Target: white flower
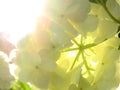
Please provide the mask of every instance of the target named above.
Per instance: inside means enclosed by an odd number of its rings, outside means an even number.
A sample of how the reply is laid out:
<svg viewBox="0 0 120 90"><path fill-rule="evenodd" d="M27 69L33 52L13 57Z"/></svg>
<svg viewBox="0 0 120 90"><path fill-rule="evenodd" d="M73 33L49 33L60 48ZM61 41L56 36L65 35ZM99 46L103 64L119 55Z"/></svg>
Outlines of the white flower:
<svg viewBox="0 0 120 90"><path fill-rule="evenodd" d="M50 72L49 72L46 70L42 68L41 67L41 59L40 55L36 52L30 52L21 50L16 56L16 57L13 58L13 63L18 66L15 71L16 72L14 72L18 79L24 82L30 82L30 83L35 85L36 86L40 88L48 88L49 80L50 76Z"/></svg>

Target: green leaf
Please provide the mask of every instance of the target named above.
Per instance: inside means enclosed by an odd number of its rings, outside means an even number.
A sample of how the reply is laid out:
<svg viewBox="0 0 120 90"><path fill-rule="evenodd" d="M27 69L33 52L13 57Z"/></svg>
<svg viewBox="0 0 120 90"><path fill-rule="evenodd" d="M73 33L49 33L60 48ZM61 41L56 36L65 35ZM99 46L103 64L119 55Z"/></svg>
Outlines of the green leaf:
<svg viewBox="0 0 120 90"><path fill-rule="evenodd" d="M32 87L29 87L31 86L26 83L22 82L18 80L13 86L11 90L33 90Z"/></svg>

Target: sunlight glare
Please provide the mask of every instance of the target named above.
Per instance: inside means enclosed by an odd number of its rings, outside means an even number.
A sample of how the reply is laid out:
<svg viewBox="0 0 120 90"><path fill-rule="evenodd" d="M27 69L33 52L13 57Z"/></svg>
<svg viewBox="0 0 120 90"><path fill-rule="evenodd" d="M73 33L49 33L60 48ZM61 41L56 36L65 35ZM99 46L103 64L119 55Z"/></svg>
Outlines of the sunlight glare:
<svg viewBox="0 0 120 90"><path fill-rule="evenodd" d="M120 90L120 83L119 86L116 90Z"/></svg>
<svg viewBox="0 0 120 90"><path fill-rule="evenodd" d="M46 5L46 0L0 0L0 32L4 32L10 35L10 38L9 38L12 43L16 43L17 41L28 33L33 31L35 29L36 21L37 17L44 13L45 3Z"/></svg>

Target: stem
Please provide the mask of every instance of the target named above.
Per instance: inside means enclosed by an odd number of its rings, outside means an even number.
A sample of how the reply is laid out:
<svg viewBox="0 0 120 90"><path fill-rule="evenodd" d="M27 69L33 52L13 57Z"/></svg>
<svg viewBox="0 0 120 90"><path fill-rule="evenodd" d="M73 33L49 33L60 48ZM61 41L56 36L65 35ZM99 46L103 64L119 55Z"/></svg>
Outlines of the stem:
<svg viewBox="0 0 120 90"><path fill-rule="evenodd" d="M83 37L81 36L80 44L83 45Z"/></svg>
<svg viewBox="0 0 120 90"><path fill-rule="evenodd" d="M84 46L83 45L83 49L88 49L97 45L93 43L92 44L88 44Z"/></svg>
<svg viewBox="0 0 120 90"><path fill-rule="evenodd" d="M71 40L78 46L79 46L79 44L75 39Z"/></svg>
<svg viewBox="0 0 120 90"><path fill-rule="evenodd" d="M79 57L81 53L81 51L79 51L76 56L74 61L70 69L71 70L72 70L75 64Z"/></svg>
<svg viewBox="0 0 120 90"><path fill-rule="evenodd" d="M81 52L84 63L87 70L89 74L91 74L89 70L91 68L88 67L86 59L84 55L83 51Z"/></svg>
<svg viewBox="0 0 120 90"><path fill-rule="evenodd" d="M72 51L79 50L79 48L68 48L70 49L66 49L61 52L67 52Z"/></svg>
<svg viewBox="0 0 120 90"><path fill-rule="evenodd" d="M106 5L102 5L105 10L111 18L112 19L117 23L120 24L120 21L114 17L108 9Z"/></svg>

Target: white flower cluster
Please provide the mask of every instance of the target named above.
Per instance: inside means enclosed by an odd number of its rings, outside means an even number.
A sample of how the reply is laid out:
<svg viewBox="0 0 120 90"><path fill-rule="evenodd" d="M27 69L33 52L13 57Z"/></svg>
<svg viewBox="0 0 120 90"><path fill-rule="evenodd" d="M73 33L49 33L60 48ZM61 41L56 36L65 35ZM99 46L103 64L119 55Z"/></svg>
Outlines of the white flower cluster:
<svg viewBox="0 0 120 90"><path fill-rule="evenodd" d="M120 80L119 73L120 75L119 71L120 63L119 64L120 58L120 51L118 49L119 43L120 45L120 40L117 38L111 38L111 39L107 41L95 48L97 49L99 47L100 50L101 48L101 52L96 50L96 58L97 56L96 60L99 59L97 62L98 63L96 67L94 75L94 79L92 83L93 86L95 90L101 90L102 87L105 90L115 90L115 87L116 89L119 85Z"/></svg>
<svg viewBox="0 0 120 90"><path fill-rule="evenodd" d="M120 82L120 70L119 72L120 64L120 38L117 36L120 32L119 28L120 22L120 14L119 16L120 8L120 0L52 0L48 2L48 11L49 15L44 15L39 18L36 26L36 30L20 40L17 45L17 50L14 52L16 53L15 57L11 57L13 63L18 66L15 71L15 74L19 80L26 83L28 82L43 90L45 89L54 90L115 90L118 86ZM6 63L0 63L0 69L3 74L0 75L0 89L6 87L10 86L11 77L8 71L8 67ZM70 53L66 51L74 51L76 52ZM3 62L5 61L0 57ZM62 53L62 51L65 52L66 53ZM2 71L5 69L6 71Z"/></svg>
<svg viewBox="0 0 120 90"><path fill-rule="evenodd" d="M12 59L14 60L12 60L14 64L18 65L18 67L15 71L15 73L18 79L22 81L27 83L28 82L35 85L36 86L40 88L44 89L48 88L50 81L51 74L54 70L55 72L56 66L57 66L56 61L58 58L60 53L52 47L51 42L49 40L48 36L49 34L45 31L40 31L39 34L41 36L35 37L33 36L35 35L29 35L22 39L18 44L18 50L16 52L16 56ZM36 42L36 38L40 38L40 42ZM45 45L48 43L50 45ZM37 36L36 34L35 36Z"/></svg>

